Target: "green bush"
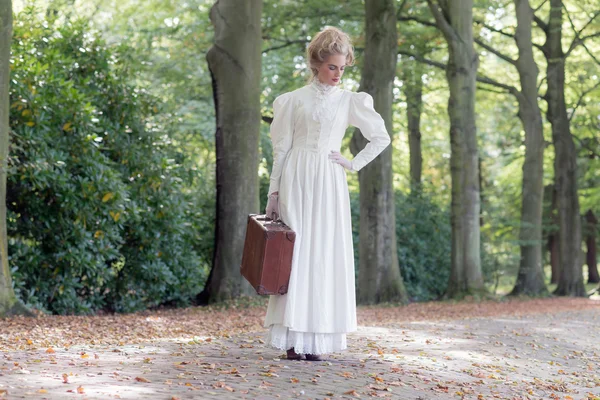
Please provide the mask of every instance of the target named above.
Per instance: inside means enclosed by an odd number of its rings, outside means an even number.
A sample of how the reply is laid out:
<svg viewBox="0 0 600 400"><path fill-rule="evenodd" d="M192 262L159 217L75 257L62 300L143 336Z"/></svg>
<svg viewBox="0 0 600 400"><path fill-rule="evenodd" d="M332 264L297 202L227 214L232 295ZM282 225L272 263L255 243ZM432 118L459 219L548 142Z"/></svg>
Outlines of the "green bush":
<svg viewBox="0 0 600 400"><path fill-rule="evenodd" d="M397 248L399 264L402 276L411 301L424 301L436 299L444 294L448 282L450 270L451 236L450 217L448 211L442 209L437 205L424 193L406 195L399 191L395 191ZM359 212L360 206L358 193L351 193L351 204L354 248L355 252L356 278L358 278L359 256Z"/></svg>
<svg viewBox="0 0 600 400"><path fill-rule="evenodd" d="M445 293L450 273L451 257L451 229L449 212L441 208L428 197L425 192L418 192L407 195L397 191L395 195L396 205L396 225L398 256L401 271L410 299L414 301L424 301L436 299Z"/></svg>
<svg viewBox="0 0 600 400"><path fill-rule="evenodd" d="M12 133L8 176L9 250L15 288L20 297L32 306L55 313L91 313L101 309L127 312L168 303L184 304L201 290L207 275L207 262L210 257L212 246L198 240L198 232L212 232L213 220L213 202L192 189L198 178L182 155L170 142L168 133L154 122L152 116L160 107L146 92L129 84L135 77L128 59L131 49L123 45L109 47L82 21L39 20L34 9L27 9L15 17L13 55L11 62L10 116Z"/></svg>

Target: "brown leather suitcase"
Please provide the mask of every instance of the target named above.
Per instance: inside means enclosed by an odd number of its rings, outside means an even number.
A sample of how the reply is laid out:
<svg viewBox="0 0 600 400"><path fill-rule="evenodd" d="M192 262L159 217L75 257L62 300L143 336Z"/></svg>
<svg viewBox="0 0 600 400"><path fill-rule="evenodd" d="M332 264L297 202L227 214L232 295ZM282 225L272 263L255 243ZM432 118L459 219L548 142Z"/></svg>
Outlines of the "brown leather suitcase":
<svg viewBox="0 0 600 400"><path fill-rule="evenodd" d="M292 261L295 238L295 232L281 221L274 221L263 215L249 214L241 267L241 273L250 283L260 295L274 295L287 293Z"/></svg>

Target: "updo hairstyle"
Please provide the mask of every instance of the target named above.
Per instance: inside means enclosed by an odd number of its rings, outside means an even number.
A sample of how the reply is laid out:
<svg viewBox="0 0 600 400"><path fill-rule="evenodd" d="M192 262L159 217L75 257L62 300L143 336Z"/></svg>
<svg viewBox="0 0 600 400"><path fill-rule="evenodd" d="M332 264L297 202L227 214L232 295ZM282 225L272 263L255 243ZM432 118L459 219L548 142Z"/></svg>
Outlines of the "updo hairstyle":
<svg viewBox="0 0 600 400"><path fill-rule="evenodd" d="M354 64L354 50L349 36L339 29L332 27L327 27L314 36L307 48L307 58L309 66L311 70L313 79L317 76L319 68L328 56L335 55L342 55L346 56L346 65L350 66Z"/></svg>

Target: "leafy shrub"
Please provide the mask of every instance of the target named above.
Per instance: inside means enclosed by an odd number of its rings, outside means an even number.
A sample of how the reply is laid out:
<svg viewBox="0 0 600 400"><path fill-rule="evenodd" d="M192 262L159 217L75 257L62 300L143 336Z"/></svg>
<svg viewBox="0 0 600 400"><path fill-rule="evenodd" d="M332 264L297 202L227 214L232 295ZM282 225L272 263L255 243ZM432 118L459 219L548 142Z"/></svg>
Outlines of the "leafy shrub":
<svg viewBox="0 0 600 400"><path fill-rule="evenodd" d="M423 192L406 195L396 191L396 225L398 256L401 271L410 299L417 301L423 301L436 299L445 293L450 273L451 257L451 235L450 216L448 211L441 208L436 204Z"/></svg>
<svg viewBox="0 0 600 400"><path fill-rule="evenodd" d="M184 304L201 290L207 275L207 254L199 254L198 250L210 252L209 246L198 247L198 232L212 232L212 203L191 189L198 178L181 153L171 143L164 129L153 122L152 116L160 106L146 92L129 84L135 77L127 57L131 50L123 45L109 47L82 21L38 20L35 9L27 9L15 17L13 55L11 62L10 116L12 133L12 145L10 150L7 205L9 209L9 251L16 291L24 301L38 308L57 313L91 313L97 310L132 311L167 303Z"/></svg>
<svg viewBox="0 0 600 400"><path fill-rule="evenodd" d="M423 301L435 299L444 294L449 277L450 270L451 234L450 219L448 211L442 209L423 193L406 195L399 191L395 191L397 249L400 268L406 289L412 301ZM360 206L358 193L351 193L351 203L356 272L359 266L359 210Z"/></svg>

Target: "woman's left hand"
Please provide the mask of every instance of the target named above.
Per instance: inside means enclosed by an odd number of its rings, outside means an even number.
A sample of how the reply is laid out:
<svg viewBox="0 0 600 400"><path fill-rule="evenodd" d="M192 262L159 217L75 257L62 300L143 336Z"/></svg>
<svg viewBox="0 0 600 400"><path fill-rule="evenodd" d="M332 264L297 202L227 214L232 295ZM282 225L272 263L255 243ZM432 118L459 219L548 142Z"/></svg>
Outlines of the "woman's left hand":
<svg viewBox="0 0 600 400"><path fill-rule="evenodd" d="M347 159L339 152L332 150L328 157L333 162L338 164L342 166L346 169L348 170L352 170L352 162Z"/></svg>
<svg viewBox="0 0 600 400"><path fill-rule="evenodd" d="M273 193L268 196L268 200L266 210L265 212L267 217L270 218L275 221L279 219L280 217L279 210L278 191L277 193Z"/></svg>

